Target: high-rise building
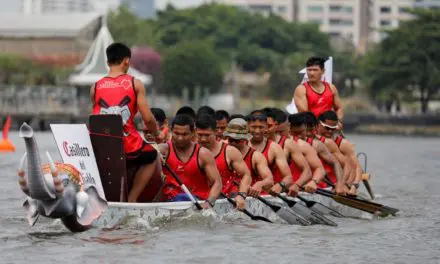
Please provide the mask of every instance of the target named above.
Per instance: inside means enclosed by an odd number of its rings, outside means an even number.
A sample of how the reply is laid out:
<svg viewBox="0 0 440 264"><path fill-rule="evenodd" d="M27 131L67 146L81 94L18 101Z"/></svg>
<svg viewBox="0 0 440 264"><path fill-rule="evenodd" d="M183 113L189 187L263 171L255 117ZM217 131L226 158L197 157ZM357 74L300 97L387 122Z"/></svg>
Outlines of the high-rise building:
<svg viewBox="0 0 440 264"><path fill-rule="evenodd" d="M276 14L282 17L288 21L294 21L294 6L297 0L217 0L213 2L219 3L236 6L242 9L260 13L268 15L270 13Z"/></svg>
<svg viewBox="0 0 440 264"><path fill-rule="evenodd" d="M94 10L92 0L21 0L21 9L24 14L30 14L53 13L59 13L57 14L66 13L83 13L90 12Z"/></svg>
<svg viewBox="0 0 440 264"><path fill-rule="evenodd" d="M440 0L414 0L413 7L418 8L440 8Z"/></svg>
<svg viewBox="0 0 440 264"><path fill-rule="evenodd" d="M120 3L121 5L125 5L137 16L141 18L152 18L155 16L156 10L156 0L121 0Z"/></svg>
<svg viewBox="0 0 440 264"><path fill-rule="evenodd" d="M400 22L406 20L411 19L411 15L406 12L406 8L411 8L415 0L374 0L372 6L372 18L370 22L370 25L373 30L371 38L372 42L378 42L382 40L386 35L386 34L383 30L395 28L399 26Z"/></svg>

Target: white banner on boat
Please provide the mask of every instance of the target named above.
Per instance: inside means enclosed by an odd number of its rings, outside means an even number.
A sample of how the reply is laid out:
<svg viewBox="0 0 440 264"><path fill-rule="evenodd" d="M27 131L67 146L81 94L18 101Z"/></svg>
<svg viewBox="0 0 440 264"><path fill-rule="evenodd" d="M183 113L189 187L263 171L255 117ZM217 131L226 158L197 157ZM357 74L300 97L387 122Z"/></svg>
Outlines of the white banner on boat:
<svg viewBox="0 0 440 264"><path fill-rule="evenodd" d="M325 67L325 72L321 79L323 81L325 81L329 83L332 83L333 69L333 57L330 56L325 62L324 69ZM298 113L294 99L293 97L292 100L290 104L286 106L286 110L289 114L293 114ZM300 74L305 74L301 83L305 83L308 79L307 74L306 67L299 71Z"/></svg>
<svg viewBox="0 0 440 264"><path fill-rule="evenodd" d="M64 163L73 165L80 171L85 187L91 185L95 186L101 198L105 199L105 196L100 177L88 130L85 124L51 124L50 126L56 142L60 154Z"/></svg>

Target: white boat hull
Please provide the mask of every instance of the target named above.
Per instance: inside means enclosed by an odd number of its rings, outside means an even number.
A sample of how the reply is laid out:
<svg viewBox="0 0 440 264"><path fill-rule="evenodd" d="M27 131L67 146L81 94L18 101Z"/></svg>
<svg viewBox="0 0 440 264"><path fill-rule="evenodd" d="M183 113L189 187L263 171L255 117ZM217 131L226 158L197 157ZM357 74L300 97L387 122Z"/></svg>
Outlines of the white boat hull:
<svg viewBox="0 0 440 264"><path fill-rule="evenodd" d="M95 226L102 228L111 228L123 222L128 218L138 218L147 221L151 224L158 221L163 222L169 221L175 217L188 215L196 210L191 202L180 202L148 203L131 203L109 202L109 207L94 223ZM371 219L374 217L372 214L365 212L340 204L329 198L319 195L313 195L306 193L301 193L301 196L309 200L316 201L337 211L347 217L366 219ZM274 222L284 222L267 206L256 199L248 197L246 200L246 209L253 214L258 216L262 216L267 218ZM217 215L223 216L237 210L225 199L219 199L216 203L214 210ZM285 205L280 199L268 196L268 200L280 205ZM243 219L248 217L243 214Z"/></svg>

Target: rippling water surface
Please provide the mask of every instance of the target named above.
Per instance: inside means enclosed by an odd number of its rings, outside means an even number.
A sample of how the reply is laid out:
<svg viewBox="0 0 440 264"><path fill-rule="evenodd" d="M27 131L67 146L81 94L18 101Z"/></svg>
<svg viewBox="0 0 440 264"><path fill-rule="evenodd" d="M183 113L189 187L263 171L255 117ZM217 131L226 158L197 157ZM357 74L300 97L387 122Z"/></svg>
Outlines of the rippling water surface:
<svg viewBox="0 0 440 264"><path fill-rule="evenodd" d="M317 226L305 227L244 221L218 221L197 217L162 225L156 230L135 221L127 224L116 230L93 229L79 234L71 234L58 222L40 219L34 227L29 228L21 206L24 198L19 190L16 173L20 157L24 152L24 145L15 132L10 136L18 151L11 154L0 153L0 249L1 263L190 263L385 263L440 263L440 176L440 140L432 138L419 138L379 136L348 136L356 144L357 150L368 153L368 170L373 174L372 187L378 196L377 202L401 209L400 216L378 220L336 219L338 227ZM36 133L40 151L48 150L58 158L55 144L51 133Z"/></svg>

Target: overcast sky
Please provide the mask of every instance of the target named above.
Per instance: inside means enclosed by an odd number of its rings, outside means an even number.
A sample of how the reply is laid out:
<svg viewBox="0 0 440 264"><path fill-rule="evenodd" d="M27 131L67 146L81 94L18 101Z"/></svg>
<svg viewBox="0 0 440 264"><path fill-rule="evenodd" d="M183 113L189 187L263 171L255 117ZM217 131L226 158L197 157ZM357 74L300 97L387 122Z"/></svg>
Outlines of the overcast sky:
<svg viewBox="0 0 440 264"><path fill-rule="evenodd" d="M0 7L0 12L20 12L21 1L19 0L0 0L0 4L1 8Z"/></svg>

